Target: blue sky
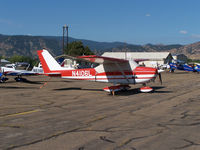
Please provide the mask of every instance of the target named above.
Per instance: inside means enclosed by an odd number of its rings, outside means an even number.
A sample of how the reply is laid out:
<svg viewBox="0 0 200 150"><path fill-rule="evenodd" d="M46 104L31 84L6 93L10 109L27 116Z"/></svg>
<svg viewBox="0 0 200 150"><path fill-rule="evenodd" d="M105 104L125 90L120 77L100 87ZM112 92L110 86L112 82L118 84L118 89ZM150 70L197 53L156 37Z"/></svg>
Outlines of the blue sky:
<svg viewBox="0 0 200 150"><path fill-rule="evenodd" d="M156 44L187 44L200 41L200 0L0 0L0 34L15 35L41 35L62 36L62 26L66 24L69 26L69 36L76 38L108 42L119 41L134 44L145 44L149 43Z"/></svg>

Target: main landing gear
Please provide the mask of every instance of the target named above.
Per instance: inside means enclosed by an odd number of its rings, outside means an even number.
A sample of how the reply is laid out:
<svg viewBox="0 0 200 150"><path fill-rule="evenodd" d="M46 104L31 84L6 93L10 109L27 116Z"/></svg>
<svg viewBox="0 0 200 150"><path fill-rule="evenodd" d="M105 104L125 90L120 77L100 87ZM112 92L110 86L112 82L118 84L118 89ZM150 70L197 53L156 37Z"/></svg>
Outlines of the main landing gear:
<svg viewBox="0 0 200 150"><path fill-rule="evenodd" d="M110 92L114 97L115 93L115 92L120 91L125 91L129 89L131 87L128 85L118 85L116 86L105 87L103 90L105 90L103 91Z"/></svg>
<svg viewBox="0 0 200 150"><path fill-rule="evenodd" d="M26 79L21 77L22 76L18 76L14 78L16 81L17 82L21 82L26 81Z"/></svg>

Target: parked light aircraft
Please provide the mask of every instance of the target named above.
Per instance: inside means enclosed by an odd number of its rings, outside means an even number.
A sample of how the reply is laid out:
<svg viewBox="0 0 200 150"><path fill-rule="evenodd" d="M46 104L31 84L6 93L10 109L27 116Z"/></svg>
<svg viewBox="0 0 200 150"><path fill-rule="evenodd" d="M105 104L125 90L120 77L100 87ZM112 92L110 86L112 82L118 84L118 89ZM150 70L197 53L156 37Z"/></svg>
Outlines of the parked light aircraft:
<svg viewBox="0 0 200 150"><path fill-rule="evenodd" d="M140 90L143 92L149 92L153 90L152 88L148 87L146 87L146 83L147 83L153 80L159 75L161 83L162 81L161 76L156 68L144 67L139 66L135 61L108 57L98 56L95 55L83 56L78 57L78 59L85 60L93 63L97 63L101 65L94 68L86 68L82 69L68 68L61 67L57 62L47 50L43 49L44 50L38 50L37 52L41 63L45 74L49 76L59 76L62 78L71 79L84 80L100 82L107 82L112 83L115 85L102 89L105 91L110 92L114 95L115 91L125 90L130 88L129 84L142 84L145 86Z"/></svg>
<svg viewBox="0 0 200 150"><path fill-rule="evenodd" d="M40 67L35 67L30 71L28 70L29 64L25 63L20 63L16 64L8 64L4 67L1 67L1 71L2 75L7 76L16 76L15 80L17 81L21 81L25 79L21 77L23 76L34 75L42 74L43 73ZM24 66L22 65L26 66L26 69L17 69L17 65L20 66Z"/></svg>
<svg viewBox="0 0 200 150"><path fill-rule="evenodd" d="M174 72L175 69L186 71L198 72L199 74L200 70L200 66L198 65L193 65L183 64L172 63L168 64L170 65L170 71L173 72Z"/></svg>

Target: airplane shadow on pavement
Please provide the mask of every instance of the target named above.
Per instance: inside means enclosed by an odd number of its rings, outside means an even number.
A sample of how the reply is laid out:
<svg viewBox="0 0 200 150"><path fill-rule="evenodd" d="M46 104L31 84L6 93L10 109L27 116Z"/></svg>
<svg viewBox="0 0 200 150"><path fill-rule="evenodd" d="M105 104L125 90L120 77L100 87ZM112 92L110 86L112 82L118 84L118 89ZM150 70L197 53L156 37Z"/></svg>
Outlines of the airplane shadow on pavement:
<svg viewBox="0 0 200 150"><path fill-rule="evenodd" d="M25 79L27 78L23 78L19 81L20 80L17 81L13 80L9 80L1 84L7 84L19 82L23 83L34 84L43 84L40 82L46 82L44 81L32 81Z"/></svg>
<svg viewBox="0 0 200 150"><path fill-rule="evenodd" d="M135 88L133 89L128 90L124 91L121 91L115 92L115 95L124 96L126 96L138 94L144 93L140 91L140 88ZM160 89L166 88L163 86L153 86L152 89L153 87L153 91L151 92L147 92L150 93L172 93L172 91L161 91ZM110 95L112 95L111 93Z"/></svg>
<svg viewBox="0 0 200 150"><path fill-rule="evenodd" d="M122 96L126 96L138 94L142 93L141 91L140 93L140 88L135 88L133 89L128 90L124 91L121 91L115 92L115 95ZM52 90L58 91L77 90L93 91L104 91L101 89L88 89L76 87L70 87L68 88L64 88L54 89ZM153 91L149 93L172 93L172 91L160 91L160 89L166 88L163 86L156 86L152 87L153 89ZM112 95L110 92L108 95Z"/></svg>
<svg viewBox="0 0 200 150"><path fill-rule="evenodd" d="M39 89L36 87L25 87L11 86L0 86L0 89Z"/></svg>
<svg viewBox="0 0 200 150"><path fill-rule="evenodd" d="M32 81L28 80L25 78L24 77L22 81L18 81L21 82L31 84L43 84L40 82L36 81Z"/></svg>
<svg viewBox="0 0 200 150"><path fill-rule="evenodd" d="M104 91L101 89L88 89L75 87L68 87L70 88L65 88L53 89L57 91L70 90L80 90L93 91Z"/></svg>

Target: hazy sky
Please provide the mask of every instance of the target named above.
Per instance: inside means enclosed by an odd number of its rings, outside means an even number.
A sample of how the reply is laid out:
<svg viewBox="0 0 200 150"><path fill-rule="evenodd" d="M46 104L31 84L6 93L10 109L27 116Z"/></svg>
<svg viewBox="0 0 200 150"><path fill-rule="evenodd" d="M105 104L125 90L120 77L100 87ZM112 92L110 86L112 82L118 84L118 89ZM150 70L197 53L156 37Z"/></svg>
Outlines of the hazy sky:
<svg viewBox="0 0 200 150"><path fill-rule="evenodd" d="M156 44L160 43L167 44L173 44L177 43L184 44L200 41L200 0L0 0L0 34L17 35L43 35L62 36L62 26L66 24L69 26L69 36L76 38L107 42L118 41L136 44L144 44L151 43Z"/></svg>

